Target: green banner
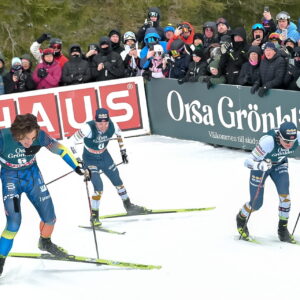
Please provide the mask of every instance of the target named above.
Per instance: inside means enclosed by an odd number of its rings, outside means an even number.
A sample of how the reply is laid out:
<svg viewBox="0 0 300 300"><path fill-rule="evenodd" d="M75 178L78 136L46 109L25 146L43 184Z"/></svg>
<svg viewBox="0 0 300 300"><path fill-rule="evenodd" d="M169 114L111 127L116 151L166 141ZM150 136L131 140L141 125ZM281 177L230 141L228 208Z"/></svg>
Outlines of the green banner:
<svg viewBox="0 0 300 300"><path fill-rule="evenodd" d="M285 120L294 122L299 129L300 105L300 93L296 91L278 90L270 90L263 98L250 94L250 87L246 87L229 85L216 85L208 90L205 84L201 83L186 83L179 85L177 80L167 79L153 79L146 84L147 102L152 133L183 139L195 140L211 144L220 145L242 149L252 149L262 135L272 128L277 127ZM300 156L299 149L295 155Z"/></svg>

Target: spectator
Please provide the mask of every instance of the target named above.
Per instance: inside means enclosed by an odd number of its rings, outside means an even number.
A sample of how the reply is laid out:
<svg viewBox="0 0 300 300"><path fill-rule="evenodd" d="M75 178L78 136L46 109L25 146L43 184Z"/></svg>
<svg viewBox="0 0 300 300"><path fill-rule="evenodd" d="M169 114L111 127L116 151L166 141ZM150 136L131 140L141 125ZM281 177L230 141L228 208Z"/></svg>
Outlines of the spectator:
<svg viewBox="0 0 300 300"><path fill-rule="evenodd" d="M95 55L99 54L100 50L99 45L95 43L96 44L89 44L88 47L88 51L83 57L88 63L90 71L90 77L91 75L90 81L94 81L93 75L92 73L93 63L93 59Z"/></svg>
<svg viewBox="0 0 300 300"><path fill-rule="evenodd" d="M239 85L248 86L253 86L254 83L259 81L259 67L261 59L262 53L262 51L260 47L256 45L250 47L248 52L247 54L249 57L248 61L243 64L240 71L237 82Z"/></svg>
<svg viewBox="0 0 300 300"><path fill-rule="evenodd" d="M242 27L236 27L232 32L232 39L231 37L232 43L226 42L221 45L221 50L222 54L220 60L220 67L221 71L225 76L228 84L237 84L237 81L241 67L248 59L247 54L249 48L246 41L246 30ZM223 35L222 39L225 37Z"/></svg>
<svg viewBox="0 0 300 300"><path fill-rule="evenodd" d="M22 64L23 72L25 72L29 74L32 74L32 62L30 54L24 53L26 54L24 54L20 57Z"/></svg>
<svg viewBox="0 0 300 300"><path fill-rule="evenodd" d="M115 29L114 29L110 31L108 36L109 36L111 43L112 51L114 51L120 54L123 50L124 52L124 48L125 47L121 46L121 35L119 31Z"/></svg>
<svg viewBox="0 0 300 300"><path fill-rule="evenodd" d="M283 88L283 82L286 71L286 63L284 58L280 54L272 42L267 42L264 48L264 54L265 58L261 62L259 68L260 80L254 83L253 87L251 89L251 93L255 93L255 91L258 91L258 96L263 97L269 89L276 88Z"/></svg>
<svg viewBox="0 0 300 300"><path fill-rule="evenodd" d="M291 90L295 90L300 91L300 87L296 84L297 81L300 77L300 47L295 47L293 50L293 58L289 60L288 66L287 67L287 71L284 78L284 84L286 88L287 89Z"/></svg>
<svg viewBox="0 0 300 300"><path fill-rule="evenodd" d="M42 54L42 58L43 62L38 64L35 69L33 73L33 78L37 85L37 89L42 89L51 88L59 86L59 83L61 79L62 73L62 69L58 62L54 59L54 52L53 48L47 48L43 50Z"/></svg>
<svg viewBox="0 0 300 300"><path fill-rule="evenodd" d="M265 9L263 13L262 24L265 30L265 36L268 37L270 33L275 32L276 30L276 25L273 19L272 18L271 14L268 8L265 7Z"/></svg>
<svg viewBox="0 0 300 300"><path fill-rule="evenodd" d="M143 69L145 64L149 64L149 60L154 56L154 45L156 44L160 44L163 48L163 49L166 54L166 48L167 44L165 41L161 41L160 34L159 36L154 28L150 28L146 30L146 34L144 40L145 45L141 51L140 54L140 67ZM147 65L145 67L146 68L149 66Z"/></svg>
<svg viewBox="0 0 300 300"><path fill-rule="evenodd" d="M284 41L284 45L289 54L289 57L292 57L293 55L294 48L297 46L297 42L292 38L288 38Z"/></svg>
<svg viewBox="0 0 300 300"><path fill-rule="evenodd" d="M209 22L205 22L203 26L203 46L205 49L205 50L209 48L210 45L214 43L218 43L219 41L217 34L217 29L216 24L215 22L207 21Z"/></svg>
<svg viewBox="0 0 300 300"><path fill-rule="evenodd" d="M0 74L2 77L6 75L8 72L5 67L5 60L2 54L0 54Z"/></svg>
<svg viewBox="0 0 300 300"><path fill-rule="evenodd" d="M282 11L276 15L277 27L277 28L276 32L281 34L281 40L284 41L288 38L292 38L294 40L298 42L299 38L300 40L300 35L298 31L297 32L297 27L294 23L290 21L290 16L287 12L283 11Z"/></svg>
<svg viewBox="0 0 300 300"><path fill-rule="evenodd" d="M144 40L146 33L147 29L152 28L154 28L157 33L160 37L160 40L163 41L165 40L164 29L159 25L161 17L160 9L156 7L152 7L148 9L147 17L142 27L138 30L137 36L137 40L140 44L144 42ZM145 45L143 44L142 44L142 48Z"/></svg>
<svg viewBox="0 0 300 300"><path fill-rule="evenodd" d="M203 48L203 35L200 33L195 33L194 36L193 40L193 44L191 45L190 46L191 51L194 52L195 50L199 50Z"/></svg>
<svg viewBox="0 0 300 300"><path fill-rule="evenodd" d="M50 40L49 44L49 48L52 48L55 61L57 61L61 67L62 69L63 65L69 60L63 55L62 50L62 40L58 38L51 38L51 34L44 33L31 45L30 50L33 56L37 61L38 63L42 63L43 61L42 56L42 52L40 48L42 43L47 40Z"/></svg>
<svg viewBox="0 0 300 300"><path fill-rule="evenodd" d="M111 44L109 37L105 36L100 38L99 44L100 50L99 54L95 55L93 58L92 74L93 78L97 81L110 80L124 77L124 66L122 58L119 53L112 51Z"/></svg>
<svg viewBox="0 0 300 300"><path fill-rule="evenodd" d="M167 49L170 50L172 42L178 39L180 39L187 45L192 45L194 40L194 29L192 25L190 23L186 22L182 22L181 24L178 24L178 26L175 30L173 37L169 40L167 45Z"/></svg>
<svg viewBox="0 0 300 300"><path fill-rule="evenodd" d="M172 25L171 27L171 24L168 24L164 29L164 33L165 41L167 41L168 42L174 35L175 29Z"/></svg>
<svg viewBox="0 0 300 300"><path fill-rule="evenodd" d="M76 44L73 44L70 48L69 52L70 54L70 59L64 66L62 70L62 84L67 85L77 84L84 83L88 83L91 78L90 70L88 62L82 58L82 51L80 45Z"/></svg>
<svg viewBox="0 0 300 300"><path fill-rule="evenodd" d="M185 82L197 82L200 76L208 75L207 74L207 69L208 65L206 61L204 59L204 53L203 49L197 49L193 52L192 56L192 60L189 64L189 65L188 69L184 78L178 79L178 84L182 84Z"/></svg>
<svg viewBox="0 0 300 300"><path fill-rule="evenodd" d="M220 18L218 18L216 22L217 30L217 34L218 42L220 42L222 36L226 35L230 35L230 27L226 19L222 17Z"/></svg>
<svg viewBox="0 0 300 300"><path fill-rule="evenodd" d="M216 60L209 63L208 70L210 75L206 76L203 76L199 77L199 81L201 81L204 83L206 83L207 89L209 89L215 85L218 84L222 84L226 82L226 80L225 76L221 74L219 67L219 62Z"/></svg>
<svg viewBox="0 0 300 300"><path fill-rule="evenodd" d="M125 51L121 52L121 56L124 62L125 72L125 77L130 77L137 76L141 74L140 63L139 51L137 47L136 38L135 34L133 32L129 31L125 33L123 38Z"/></svg>
<svg viewBox="0 0 300 300"><path fill-rule="evenodd" d="M166 59L164 59L164 52L163 48L160 44L156 44L153 49L154 53L154 54L144 67L143 76L146 80L150 81L152 77L153 78L165 78L166 66Z"/></svg>
<svg viewBox="0 0 300 300"><path fill-rule="evenodd" d="M13 57L11 65L12 65L10 72L6 74L3 78L4 87L5 93L15 93L27 91L35 89L35 83L32 78L31 74L27 73L23 71L21 59L17 57Z"/></svg>
<svg viewBox="0 0 300 300"><path fill-rule="evenodd" d="M252 33L251 40L250 42L252 46L257 46L261 47L263 44L267 42L268 36L265 35L265 29L263 25L259 23L257 23L252 26Z"/></svg>
<svg viewBox="0 0 300 300"><path fill-rule="evenodd" d="M171 57L168 61L167 64L166 77L179 79L184 78L188 69L191 58L189 54L185 51L185 46L184 42L180 39L176 39L176 40L172 42L170 49Z"/></svg>

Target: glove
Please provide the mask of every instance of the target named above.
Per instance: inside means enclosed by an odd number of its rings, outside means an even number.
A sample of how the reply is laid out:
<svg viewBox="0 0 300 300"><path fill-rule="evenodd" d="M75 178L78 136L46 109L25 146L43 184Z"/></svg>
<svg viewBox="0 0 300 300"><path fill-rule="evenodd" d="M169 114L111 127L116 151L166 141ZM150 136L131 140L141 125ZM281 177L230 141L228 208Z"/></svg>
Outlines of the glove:
<svg viewBox="0 0 300 300"><path fill-rule="evenodd" d="M48 74L47 70L44 68L39 68L37 73L38 77L43 78L45 78Z"/></svg>
<svg viewBox="0 0 300 300"><path fill-rule="evenodd" d="M178 84L180 84L180 85L184 83L185 82L184 78L180 78L179 80L178 78Z"/></svg>
<svg viewBox="0 0 300 300"><path fill-rule="evenodd" d="M266 93L268 89L267 90L266 86L262 86L264 87L260 87L258 91L258 93L259 97L263 97Z"/></svg>
<svg viewBox="0 0 300 300"><path fill-rule="evenodd" d="M128 162L128 157L126 153L126 149L122 149L121 152L122 160L124 164L127 164Z"/></svg>
<svg viewBox="0 0 300 300"><path fill-rule="evenodd" d="M202 80L203 83L207 83L209 81L209 77L207 76L205 76Z"/></svg>
<svg viewBox="0 0 300 300"><path fill-rule="evenodd" d="M208 78L207 85L207 89L210 89L212 86L213 85L209 79Z"/></svg>
<svg viewBox="0 0 300 300"><path fill-rule="evenodd" d="M90 181L91 179L91 172L89 168L85 169L81 168L83 167L77 166L75 169L75 171L78 175L83 176L84 176L84 181L87 182L85 181Z"/></svg>
<svg viewBox="0 0 300 300"><path fill-rule="evenodd" d="M256 169L264 172L270 169L271 167L272 169L272 163L270 159L268 159L257 163Z"/></svg>
<svg viewBox="0 0 300 300"><path fill-rule="evenodd" d="M255 84L255 85L252 86L251 91L250 89L251 94L254 94L259 88L259 86Z"/></svg>
<svg viewBox="0 0 300 300"><path fill-rule="evenodd" d="M47 33L43 33L36 41L40 44L41 44L46 40L47 40L51 39L51 35Z"/></svg>
<svg viewBox="0 0 300 300"><path fill-rule="evenodd" d="M222 43L220 49L222 54L223 54L227 53L230 48L231 48L231 44L228 42L224 42L226 43Z"/></svg>

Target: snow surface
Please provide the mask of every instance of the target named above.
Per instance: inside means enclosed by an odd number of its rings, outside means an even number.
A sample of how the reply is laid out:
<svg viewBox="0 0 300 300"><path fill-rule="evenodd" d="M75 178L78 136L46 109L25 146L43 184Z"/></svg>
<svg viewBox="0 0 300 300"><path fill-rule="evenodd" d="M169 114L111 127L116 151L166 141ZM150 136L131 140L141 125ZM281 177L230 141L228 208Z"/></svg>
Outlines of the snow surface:
<svg viewBox="0 0 300 300"><path fill-rule="evenodd" d="M261 210L252 214L249 223L250 233L261 241L262 245L239 241L236 230L235 217L239 209L248 199L248 188L249 170L243 167L243 161L249 153L243 151L219 148L193 141L186 141L157 136L146 136L125 139L130 162L118 168L133 203L155 209L166 208L187 208L217 206L215 210L186 213L111 219L103 222L105 226L118 231L127 231L124 236L97 232L100 258L163 266L160 270L136 270L76 263L14 258L8 258L0 282L1 299L5 295L12 299L27 298L33 300L76 299L128 299L132 300L149 299L206 299L230 300L237 299L299 299L300 246L278 242L277 234L278 196L270 179L266 182L265 203ZM69 253L78 255L96 257L96 253L92 231L77 228L79 224L89 224L89 211L85 186L78 174L73 173L48 186L56 208L57 221L52 240L67 249ZM23 219L21 228L14 241L13 252L39 252L37 245L39 234L39 217L25 195L22 200ZM46 183L69 171L69 167L57 156L43 149L38 155L38 161ZM292 205L289 229L293 228L300 209L300 191L298 182L300 165L299 160L290 159L290 186ZM120 199L111 183L104 177L105 189L101 204L101 214L124 212ZM111 141L109 148L117 164L121 160L116 141ZM0 229L6 225L2 202L0 208ZM300 241L300 224L295 235Z"/></svg>

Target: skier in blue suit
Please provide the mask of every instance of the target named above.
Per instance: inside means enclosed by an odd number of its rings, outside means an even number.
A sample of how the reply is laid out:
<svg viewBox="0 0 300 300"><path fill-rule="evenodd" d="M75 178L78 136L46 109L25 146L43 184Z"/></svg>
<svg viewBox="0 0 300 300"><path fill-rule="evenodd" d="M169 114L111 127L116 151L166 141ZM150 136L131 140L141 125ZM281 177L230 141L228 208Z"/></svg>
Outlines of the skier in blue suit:
<svg viewBox="0 0 300 300"><path fill-rule="evenodd" d="M292 122L283 122L279 128L272 129L260 139L258 144L251 153L249 157L245 161L245 166L251 170L250 175L250 201L243 205L236 218L238 231L241 235L243 239L249 239L249 231L246 222L251 211L259 210L263 203L264 185L266 179L270 176L276 187L279 197L279 217L278 234L280 241L292 243L296 243L293 237L289 232L287 227L291 203L289 192L289 184L288 161L287 157L293 155L300 142L300 134L297 130L296 125Z"/></svg>
<svg viewBox="0 0 300 300"><path fill-rule="evenodd" d="M103 183L99 173L100 170L107 176L116 188L119 195L128 214L142 214L147 212L146 208L131 203L129 197L121 179L117 168L110 154L107 149L107 145L114 134L116 134L119 145L122 158L124 164L128 164L128 157L125 149L121 132L117 124L110 119L108 110L104 108L100 108L96 110L95 119L85 123L81 129L74 133L74 134L70 139L70 147L78 161L82 162L83 166L91 171L91 181L93 185L94 191L92 198L92 212L91 221L94 226L101 226L102 225L99 219L99 211L100 201L103 191ZM84 146L82 161L78 153L76 144L80 143L83 140Z"/></svg>
<svg viewBox="0 0 300 300"><path fill-rule="evenodd" d="M50 151L61 156L64 161L80 175L84 175L85 173L69 150L50 136L40 128L37 122L37 118L31 114L17 115L10 128L0 130L0 157L2 189L4 205L7 221L5 229L2 233L0 240L0 276L2 272L5 260L12 247L14 238L18 231L21 224L21 207L20 205L22 192L26 195L37 211L41 219L40 226L40 237L38 246L40 250L48 252L56 256L62 257L67 256L66 251L52 242L51 237L56 219L53 203L51 197L43 179L36 161L36 154L41 147L45 147Z"/></svg>

